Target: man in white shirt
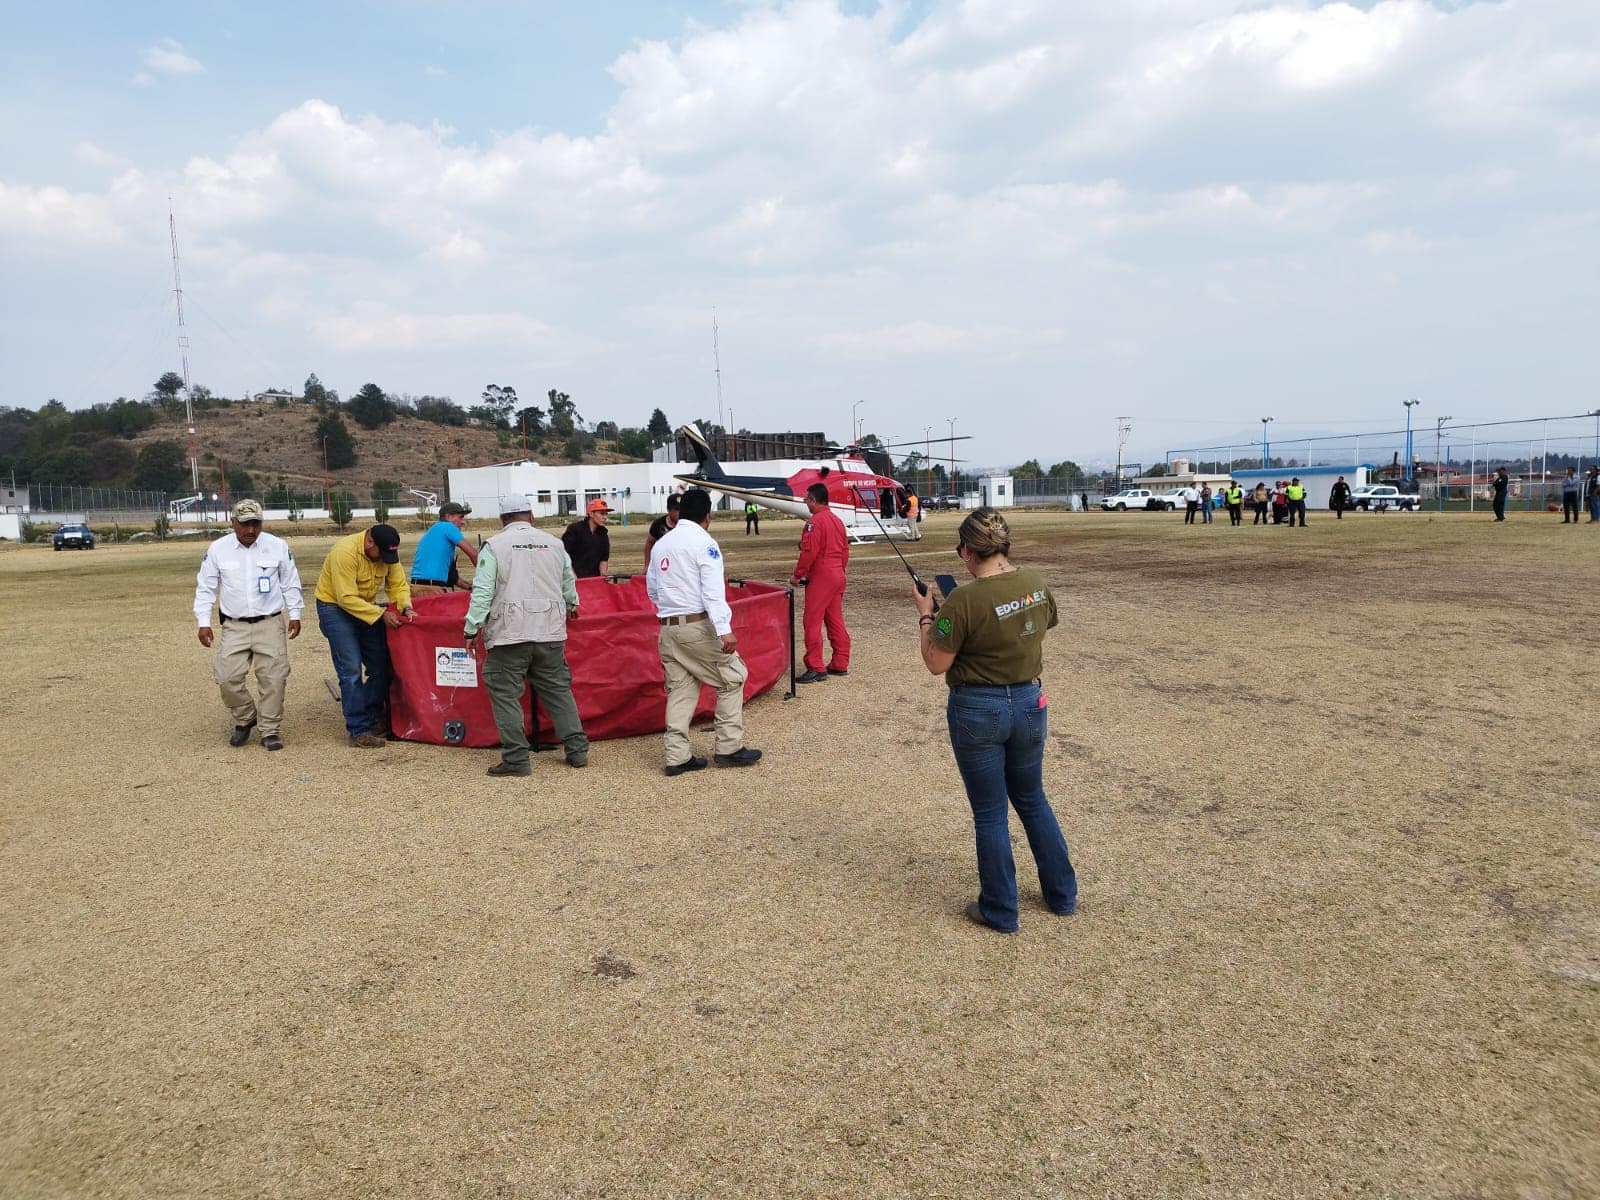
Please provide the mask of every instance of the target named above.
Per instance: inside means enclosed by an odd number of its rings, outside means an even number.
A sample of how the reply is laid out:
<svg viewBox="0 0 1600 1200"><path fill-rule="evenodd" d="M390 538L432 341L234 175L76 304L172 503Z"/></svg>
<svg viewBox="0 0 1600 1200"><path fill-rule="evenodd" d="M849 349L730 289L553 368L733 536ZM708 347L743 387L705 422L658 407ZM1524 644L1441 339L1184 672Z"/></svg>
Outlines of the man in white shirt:
<svg viewBox="0 0 1600 1200"><path fill-rule="evenodd" d="M712 499L704 489L694 488L682 493L679 522L654 544L647 570L647 591L661 621L658 642L667 690L665 743L666 775L675 776L707 767L707 758L693 756L688 732L702 683L716 689L714 762L719 767L751 766L761 758L761 751L745 747L742 714L743 691L748 672L737 651L737 640L731 629L732 612L727 602L720 547L708 532Z"/></svg>
<svg viewBox="0 0 1600 1200"><path fill-rule="evenodd" d="M1183 487L1181 494L1186 504L1185 524L1193 524L1201 499L1199 490L1190 485Z"/></svg>
<svg viewBox="0 0 1600 1200"><path fill-rule="evenodd" d="M236 748L248 742L252 728L259 726L262 746L271 752L282 748L281 727L289 665L283 614L287 612L287 638L296 638L301 630L302 588L292 554L283 540L262 531L263 512L258 502L246 499L235 504L230 522L233 532L214 541L207 550L198 573L194 604L199 642L206 647L217 646L212 672L235 724L228 743ZM253 666L260 698L254 700L246 684ZM213 634L211 614L215 602L221 622L220 638Z"/></svg>

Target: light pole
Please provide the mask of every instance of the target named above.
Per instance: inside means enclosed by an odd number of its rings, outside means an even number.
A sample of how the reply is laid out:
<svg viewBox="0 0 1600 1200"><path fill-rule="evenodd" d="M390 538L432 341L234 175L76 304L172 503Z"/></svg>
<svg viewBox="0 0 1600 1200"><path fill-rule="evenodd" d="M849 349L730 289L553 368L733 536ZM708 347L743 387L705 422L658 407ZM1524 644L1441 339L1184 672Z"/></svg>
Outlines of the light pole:
<svg viewBox="0 0 1600 1200"><path fill-rule="evenodd" d="M1260 418L1263 426L1262 441L1262 469L1266 470L1270 467L1269 458L1268 424L1275 419L1272 417Z"/></svg>
<svg viewBox="0 0 1600 1200"><path fill-rule="evenodd" d="M948 482L952 494L957 495L961 494L955 489L955 476L953 444L954 440L954 428L957 418L947 418L949 434L948 446L950 461L950 476Z"/></svg>
<svg viewBox="0 0 1600 1200"><path fill-rule="evenodd" d="M1597 461L1600 461L1600 409L1595 409L1591 413L1596 419L1595 456Z"/></svg>
<svg viewBox="0 0 1600 1200"><path fill-rule="evenodd" d="M859 436L857 418L857 410L864 401L859 400L852 403L852 442L859 442Z"/></svg>
<svg viewBox="0 0 1600 1200"><path fill-rule="evenodd" d="M1412 398L1403 402L1406 409L1406 470L1405 477L1409 483L1414 477L1413 463L1414 465L1412 429L1412 416L1411 409L1420 404L1420 399Z"/></svg>
<svg viewBox="0 0 1600 1200"><path fill-rule="evenodd" d="M931 425L925 428L925 452L924 456L925 478L924 502L931 494Z"/></svg>
<svg viewBox="0 0 1600 1200"><path fill-rule="evenodd" d="M1441 452L1442 426L1452 418L1448 416L1436 418L1436 442L1435 471L1437 506L1438 511L1442 512L1444 495L1444 488Z"/></svg>

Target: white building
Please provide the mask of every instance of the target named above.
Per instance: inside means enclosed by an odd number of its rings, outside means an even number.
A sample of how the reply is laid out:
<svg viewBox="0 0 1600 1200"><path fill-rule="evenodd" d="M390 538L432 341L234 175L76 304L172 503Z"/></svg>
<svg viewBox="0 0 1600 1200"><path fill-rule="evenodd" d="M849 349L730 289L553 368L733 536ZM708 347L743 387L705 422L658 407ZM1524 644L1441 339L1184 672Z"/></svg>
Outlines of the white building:
<svg viewBox="0 0 1600 1200"><path fill-rule="evenodd" d="M996 508L1012 507L1014 503L1014 489L1011 475L981 476L978 481L978 496L981 505Z"/></svg>

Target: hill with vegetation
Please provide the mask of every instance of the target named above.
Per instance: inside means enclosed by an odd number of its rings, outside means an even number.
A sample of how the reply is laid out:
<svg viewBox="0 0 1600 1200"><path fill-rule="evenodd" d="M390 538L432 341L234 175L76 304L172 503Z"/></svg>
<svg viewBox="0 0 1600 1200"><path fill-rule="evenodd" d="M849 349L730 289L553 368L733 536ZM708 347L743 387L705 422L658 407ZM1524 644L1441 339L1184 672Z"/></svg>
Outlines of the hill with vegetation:
<svg viewBox="0 0 1600 1200"><path fill-rule="evenodd" d="M324 464L333 491L349 493L360 504L380 494L393 500L410 487L443 493L448 469L529 457L545 463L605 463L648 459L652 445L669 438L672 426L658 408L646 429L620 428L612 421L585 422L570 397L552 389L542 405L522 405L513 389L490 385L481 404L465 409L444 397L392 395L370 383L345 402L312 377L298 395L274 390L261 399L231 400L194 388L196 446L204 489L233 496L254 495L282 505L292 496L320 503L324 488ZM0 407L0 473L27 482L162 491L174 497L192 492L181 378L168 372L145 399L120 399L73 412L53 400L36 411Z"/></svg>

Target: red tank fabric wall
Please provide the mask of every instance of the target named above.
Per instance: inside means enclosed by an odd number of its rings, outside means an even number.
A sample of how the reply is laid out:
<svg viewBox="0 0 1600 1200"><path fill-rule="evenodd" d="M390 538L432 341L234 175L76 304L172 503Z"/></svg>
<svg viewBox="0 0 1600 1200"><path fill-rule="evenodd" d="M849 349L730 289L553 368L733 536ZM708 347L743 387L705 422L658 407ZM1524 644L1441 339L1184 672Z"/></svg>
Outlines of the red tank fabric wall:
<svg viewBox="0 0 1600 1200"><path fill-rule="evenodd" d="M647 595L643 576L616 583L598 578L578 579L580 617L568 623L567 658L580 717L591 741L662 732L665 719L664 679L657 646L659 623ZM482 655L477 655L477 686L439 684L437 662L440 652L461 648L468 592L415 598L416 621L387 632L395 679L391 686L391 729L401 739L447 745L446 724L458 720L465 727L460 745L486 748L499 743L487 690L482 683ZM790 606L784 587L752 582L726 587L740 652L749 670L745 700L771 689L790 670ZM694 718L697 723L711 717L716 693L703 687ZM545 743L555 740L549 718L539 705L537 735Z"/></svg>

